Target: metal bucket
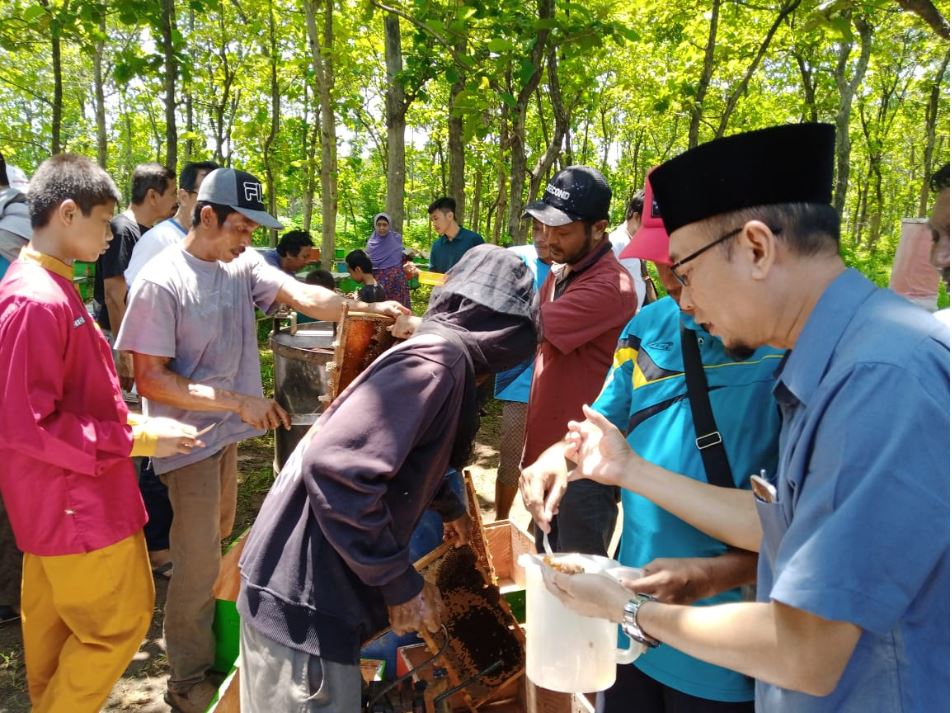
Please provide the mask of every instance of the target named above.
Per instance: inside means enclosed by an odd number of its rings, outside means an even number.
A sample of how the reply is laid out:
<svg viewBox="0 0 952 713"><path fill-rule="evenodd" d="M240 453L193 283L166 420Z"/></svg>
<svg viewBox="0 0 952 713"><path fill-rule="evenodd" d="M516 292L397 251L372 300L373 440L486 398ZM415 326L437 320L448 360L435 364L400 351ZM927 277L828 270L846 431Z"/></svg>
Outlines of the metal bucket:
<svg viewBox="0 0 952 713"><path fill-rule="evenodd" d="M333 359L333 322L314 322L299 327L294 334L284 331L272 334L271 345L274 357L274 384L275 400L291 415L292 429L277 428L275 432L275 448L274 471L278 473L298 443L323 410L324 406L320 399L327 389L326 364Z"/></svg>

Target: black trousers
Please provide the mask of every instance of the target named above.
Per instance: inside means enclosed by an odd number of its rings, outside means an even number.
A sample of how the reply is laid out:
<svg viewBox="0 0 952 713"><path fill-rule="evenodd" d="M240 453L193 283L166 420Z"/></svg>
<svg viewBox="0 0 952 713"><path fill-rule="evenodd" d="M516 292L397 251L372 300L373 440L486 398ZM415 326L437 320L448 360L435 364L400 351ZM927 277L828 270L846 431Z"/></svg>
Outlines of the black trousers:
<svg viewBox="0 0 952 713"><path fill-rule="evenodd" d="M148 515L148 521L144 528L144 534L149 552L153 551L169 549L169 535L173 517L172 507L169 499L167 487L161 481L154 471L151 458L142 458L139 465L139 487Z"/></svg>
<svg viewBox="0 0 952 713"><path fill-rule="evenodd" d="M664 685L646 675L633 665L626 664L617 666L617 675L615 684L607 690L598 694L596 709L596 713L754 713L754 701L736 703L732 702L711 701L686 694Z"/></svg>
<svg viewBox="0 0 952 713"><path fill-rule="evenodd" d="M619 495L618 488L587 480L579 480L569 484L565 494L559 505L559 512L551 522L550 544L554 552L577 553L606 556L617 520ZM536 531L536 552L543 552L542 532Z"/></svg>

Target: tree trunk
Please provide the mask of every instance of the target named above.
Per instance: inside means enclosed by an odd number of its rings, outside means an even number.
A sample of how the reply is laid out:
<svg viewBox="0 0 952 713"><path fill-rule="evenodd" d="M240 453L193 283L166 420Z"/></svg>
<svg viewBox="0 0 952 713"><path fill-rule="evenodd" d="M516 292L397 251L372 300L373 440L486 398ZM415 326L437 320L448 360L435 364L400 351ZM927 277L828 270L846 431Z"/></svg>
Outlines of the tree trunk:
<svg viewBox="0 0 952 713"><path fill-rule="evenodd" d="M268 195L269 212L276 216L276 189L272 149L280 128L281 95L277 77L278 49L277 45L273 1L269 0L268 7L268 45L270 76L271 116L269 133L264 143L263 153ZM278 235L277 229L269 229L270 244L273 248L277 243Z"/></svg>
<svg viewBox="0 0 952 713"><path fill-rule="evenodd" d="M401 34L398 16L388 12L384 18L384 39L387 83L386 98L387 151L387 182L386 209L391 218L391 225L395 231L402 232L404 216L406 171L405 140L407 106L404 86L399 75L403 69Z"/></svg>
<svg viewBox="0 0 952 713"><path fill-rule="evenodd" d="M482 166L478 166L476 169L475 182L473 192L473 197L469 225L471 225L473 230L479 231L479 220L480 202L482 189L483 175Z"/></svg>
<svg viewBox="0 0 952 713"><path fill-rule="evenodd" d="M305 78L303 90L304 118L302 133L303 153L306 160L306 175L304 185L303 208L303 229L309 233L313 216L313 205L315 189L316 153L320 120L315 106L315 115L313 124L308 125L307 118L310 111L308 86ZM328 264L325 260L324 264Z"/></svg>
<svg viewBox="0 0 952 713"><path fill-rule="evenodd" d="M456 202L457 207L456 214L457 220L463 222L465 214L465 148L463 138L463 116L455 111L455 98L466 86L461 72L459 77L450 90L448 130L449 189L448 193ZM462 56L466 53L467 36L465 31L457 36L454 41L453 51L456 56Z"/></svg>
<svg viewBox="0 0 952 713"><path fill-rule="evenodd" d="M698 146L700 125L703 114L703 102L713 74L714 64L714 54L718 25L720 0L713 0L712 6L708 40L706 45L701 76L698 83L694 101L690 108L691 120L688 133L688 149Z"/></svg>
<svg viewBox="0 0 952 713"><path fill-rule="evenodd" d="M500 245L502 227L507 213L506 197L507 193L507 180L508 154L510 150L509 127L509 121L510 109L508 104L501 102L501 107L499 124L500 129L499 152L497 162L497 196L495 206L495 218L492 231L492 243ZM507 71L506 81L507 87L511 89L511 74Z"/></svg>
<svg viewBox="0 0 952 713"><path fill-rule="evenodd" d="M105 112L103 64L104 39L97 39L94 46L93 62L94 98L97 145L97 161L105 170L107 166L108 152L108 145ZM105 38L105 12L99 17L99 30Z"/></svg>
<svg viewBox="0 0 952 713"><path fill-rule="evenodd" d="M782 7L754 56L751 60L741 81L735 87L727 100L714 138L721 138L726 131L730 118L740 99L745 93L752 77L766 53L774 35L786 17L790 15L800 4L801 0L792 0Z"/></svg>
<svg viewBox="0 0 952 713"><path fill-rule="evenodd" d="M304 0L316 89L320 107L322 214L322 254L325 260L333 260L334 256L337 211L338 206L336 126L333 92L334 83L333 44L333 0L325 0L322 33L318 32L315 0Z"/></svg>
<svg viewBox="0 0 952 713"><path fill-rule="evenodd" d="M851 139L849 133L849 122L853 97L866 72L872 45L872 26L861 16L857 16L853 22L860 34L861 44L860 55L854 68L853 76L848 79L846 73L849 57L853 44L851 40L844 40L840 48L835 74L835 78L839 94L839 101L836 119L836 176L834 194L834 206L842 221L849 181L850 167Z"/></svg>
<svg viewBox="0 0 952 713"><path fill-rule="evenodd" d="M165 67L164 87L165 95L166 143L166 167L172 171L177 173L177 134L175 110L175 86L178 69L174 49L173 37L175 30L175 0L162 0L161 33Z"/></svg>
<svg viewBox="0 0 952 713"><path fill-rule="evenodd" d="M195 142L192 136L195 130L194 119L194 106L193 89L190 82L185 86L186 94L185 98L186 118L186 130L189 136L185 143L185 158L186 162L192 161L195 151ZM189 35L190 37L194 36L195 28L195 13L194 8L190 6L188 19Z"/></svg>
<svg viewBox="0 0 952 713"><path fill-rule="evenodd" d="M54 87L52 109L51 134L51 154L55 155L60 153L63 149L61 134L62 126L63 100L62 63L61 52L61 31L60 24L55 17L51 25L51 41L52 63L54 78Z"/></svg>
<svg viewBox="0 0 952 713"><path fill-rule="evenodd" d="M805 111L803 116L805 121L818 122L818 111L816 101L816 79L811 68L806 59L799 53L795 52L794 54L798 67L804 92Z"/></svg>
<svg viewBox="0 0 952 713"><path fill-rule="evenodd" d="M930 0L897 0L898 4L905 10L913 12L926 22L938 36L948 43L950 30L948 22L946 18Z"/></svg>
<svg viewBox="0 0 952 713"><path fill-rule="evenodd" d="M936 126L944 76L949 64L949 55L946 54L943 59L931 88L925 116L926 140L923 156L923 177L919 194L918 217L927 215L930 193L930 186L933 169L932 165L936 139Z"/></svg>
<svg viewBox="0 0 952 713"><path fill-rule="evenodd" d="M513 109L510 144L511 148L511 170L510 197L508 211L507 230L513 244L524 244L526 235L525 226L522 220L523 206L523 193L526 175L526 115L529 101L541 78L542 63L550 34L548 23L554 16L554 0L537 0L538 17L542 25L536 32L536 37L529 60L536 69L516 96L516 104Z"/></svg>
<svg viewBox="0 0 952 713"><path fill-rule="evenodd" d="M534 201L543 183L560 153L569 127L570 119L569 114L566 110L562 99L560 82L558 76L558 68L555 48L550 46L547 55L547 76L549 95L553 111L554 126L552 137L545 151L540 157L531 173L528 201Z"/></svg>

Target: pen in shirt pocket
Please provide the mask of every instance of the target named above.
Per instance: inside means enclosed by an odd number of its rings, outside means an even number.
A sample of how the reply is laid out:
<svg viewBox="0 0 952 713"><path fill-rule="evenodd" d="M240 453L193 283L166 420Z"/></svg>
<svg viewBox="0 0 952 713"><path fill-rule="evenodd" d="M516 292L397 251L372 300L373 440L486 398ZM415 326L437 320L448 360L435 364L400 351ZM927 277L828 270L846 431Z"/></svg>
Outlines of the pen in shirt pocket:
<svg viewBox="0 0 952 713"><path fill-rule="evenodd" d="M768 482L766 478L766 470L761 468L760 475L751 475L750 479L753 495L760 501L769 504L774 504L777 500L777 492L775 486Z"/></svg>

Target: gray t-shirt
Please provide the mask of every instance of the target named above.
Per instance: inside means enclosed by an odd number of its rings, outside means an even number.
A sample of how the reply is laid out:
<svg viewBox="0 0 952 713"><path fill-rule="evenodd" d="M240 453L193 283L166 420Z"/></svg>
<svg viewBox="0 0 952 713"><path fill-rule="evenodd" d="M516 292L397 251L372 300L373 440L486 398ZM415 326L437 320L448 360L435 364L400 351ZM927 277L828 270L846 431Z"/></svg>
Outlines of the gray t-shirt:
<svg viewBox="0 0 952 713"><path fill-rule="evenodd" d="M130 294L128 308L116 344L116 349L170 358L169 369L193 382L255 396L262 396L262 387L254 306L269 312L281 287L292 277L266 264L254 250L247 250L231 263L201 260L189 254L178 244L163 251L137 279ZM155 471L160 474L203 460L227 445L265 432L248 426L234 413L186 410L144 398L144 410L147 415L175 418L199 429L224 421L201 438L207 445L188 454L154 459Z"/></svg>

